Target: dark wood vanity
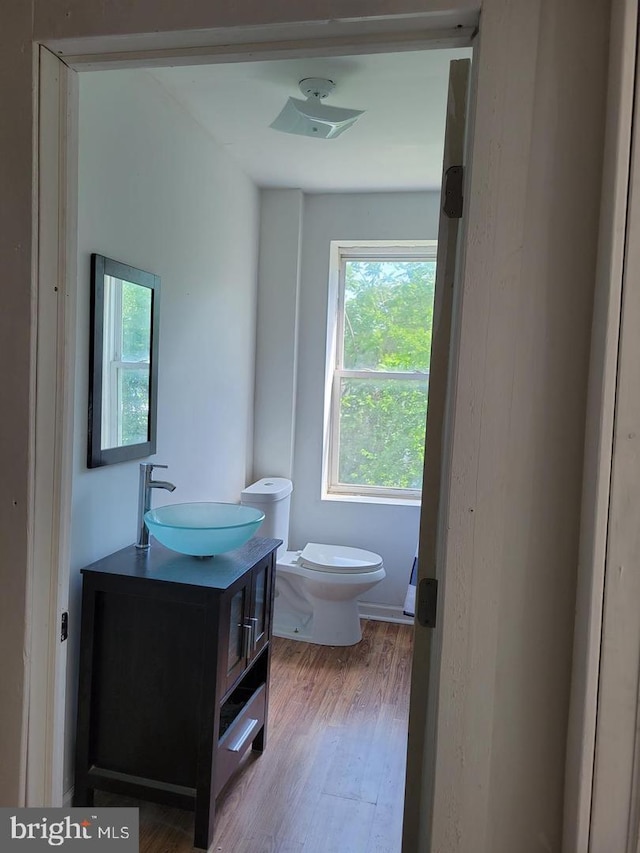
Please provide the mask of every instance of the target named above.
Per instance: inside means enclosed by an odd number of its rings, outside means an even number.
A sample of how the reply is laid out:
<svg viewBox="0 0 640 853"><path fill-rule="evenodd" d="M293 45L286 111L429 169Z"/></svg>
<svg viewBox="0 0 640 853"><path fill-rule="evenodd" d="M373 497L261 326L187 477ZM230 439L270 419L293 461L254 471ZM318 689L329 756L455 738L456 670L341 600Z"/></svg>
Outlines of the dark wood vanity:
<svg viewBox="0 0 640 853"><path fill-rule="evenodd" d="M204 560L181 555L154 543L147 553L130 546L83 569L83 591L74 806L91 806L96 788L195 810L195 847L207 848L213 840L216 797L233 774L249 746L261 752L266 744L269 687L271 620L277 540L254 538L238 550Z"/></svg>

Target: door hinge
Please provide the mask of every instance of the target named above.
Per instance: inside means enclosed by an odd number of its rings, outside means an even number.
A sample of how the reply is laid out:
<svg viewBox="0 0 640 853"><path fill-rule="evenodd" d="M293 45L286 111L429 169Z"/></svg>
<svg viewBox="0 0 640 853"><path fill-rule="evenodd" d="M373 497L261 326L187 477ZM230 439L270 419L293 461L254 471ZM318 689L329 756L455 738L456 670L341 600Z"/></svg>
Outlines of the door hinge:
<svg viewBox="0 0 640 853"><path fill-rule="evenodd" d="M68 636L68 612L62 612L61 621L61 626L60 641L63 642L67 640Z"/></svg>
<svg viewBox="0 0 640 853"><path fill-rule="evenodd" d="M444 198L443 211L448 218L457 219L461 218L463 213L463 180L464 170L462 165L449 166L445 173Z"/></svg>
<svg viewBox="0 0 640 853"><path fill-rule="evenodd" d="M424 627L435 628L436 624L438 581L434 578L424 578L419 581L418 590L416 615L420 625Z"/></svg>

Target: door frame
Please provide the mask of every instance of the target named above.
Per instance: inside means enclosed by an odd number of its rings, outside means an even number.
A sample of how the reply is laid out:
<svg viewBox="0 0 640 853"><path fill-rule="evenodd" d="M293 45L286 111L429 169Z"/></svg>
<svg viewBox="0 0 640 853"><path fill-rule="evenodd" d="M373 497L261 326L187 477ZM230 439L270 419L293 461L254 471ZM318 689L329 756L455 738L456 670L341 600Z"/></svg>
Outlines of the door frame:
<svg viewBox="0 0 640 853"><path fill-rule="evenodd" d="M64 49L66 43L54 41L39 45L39 114L50 118L39 122L36 162L39 185L46 187L46 193L39 193L37 222L38 294L37 346L40 354L36 369L37 407L36 446L43 449L35 458L34 558L32 563L31 652L28 746L27 805L63 804L62 773L64 754L66 647L58 641L61 615L67 609L70 576L71 482L72 478L75 352L75 311L77 280L77 195L79 98L78 73L85 71L247 61L465 47L473 47L471 39L478 30L466 14L466 25L415 30L415 16L406 16L407 29L398 26L403 16L383 21L379 33L354 30L351 36L310 37L302 27L300 37L289 41L236 41L231 47L225 42L175 48L169 47L150 49L141 37L141 46L114 53L111 39L74 41L71 53ZM54 291L57 297L63 289L65 297L52 307L44 297ZM164 42L172 36L180 41L180 32L165 34ZM273 35L273 27L264 26L265 34Z"/></svg>
<svg viewBox="0 0 640 853"><path fill-rule="evenodd" d="M570 706L567 739L563 841L563 853L600 853L593 845L592 824L596 814L607 815L611 786L595 786L595 773L599 704L602 699L601 667L606 630L604 624L607 566L610 560L609 549L621 534L612 511L612 479L615 443L614 433L619 365L620 336L623 311L623 281L628 244L633 235L628 232L632 132L637 69L639 11L636 0L614 0L612 10L601 214L588 391L580 538Z"/></svg>
<svg viewBox="0 0 640 853"><path fill-rule="evenodd" d="M463 680L454 715L449 694L437 714L446 724L443 753L438 759L437 785L450 795L441 838L449 825L452 838L474 838L481 850L488 833L494 690L497 662L499 599L492 588L500 579L500 554L487 538L500 539L504 481L500 442L505 430L498 429L493 443L482 434L482 409L499 403L500 379L492 379L491 370L497 347L482 332L498 326L489 324L493 298L498 294L499 278L517 280L522 259L520 253L528 208L522 165L529 163L540 3L494 0L484 3L478 64L477 119L471 146L477 161L488 165L482 177L473 180L463 247L468 252L460 276L464 306L459 356L463 355L456 396L452 408L452 449L456 480L448 516L453 532L446 537L456 546L447 553L446 570L452 574L456 596L445 602L439 618L460 617L439 686L456 687L456 678ZM115 67L125 54L117 53L126 41L128 63L161 65L168 56L157 51L171 51L170 65L182 54L189 54L188 62L207 62L227 44L227 60L266 58L270 55L326 55L330 53L372 52L372 42L362 46L376 23L379 43L387 36L387 50L410 44L415 49L415 29L439 24L435 13L350 19L350 37L316 38L326 20L287 25L279 32L280 25L232 26L215 31L219 37L203 47L204 30L182 33L149 26L156 34L59 40L41 38L42 44L62 57L74 69L97 67L100 61ZM485 476L488 467L494 471L495 494L479 495L477 485L479 475ZM521 64L531 75L508 75L510 57L524 58ZM53 557L48 566L53 586L61 565ZM49 421L65 429L64 415L57 409ZM465 25L475 26L467 12L459 14ZM34 566L32 558L27 572L33 587ZM32 692L30 716L39 712ZM27 634L34 631L31 613L27 618ZM57 630L46 639L49 648L57 639ZM507 323L514 307L503 306ZM200 41L195 47L188 39L196 33ZM46 333L46 317L37 337ZM472 321L481 332L470 332ZM55 497L41 494L45 502Z"/></svg>
<svg viewBox="0 0 640 853"><path fill-rule="evenodd" d="M26 806L62 805L67 647L61 638L62 614L68 610L75 359L75 321L77 266L77 131L78 97L77 77L45 47L40 46L37 55L39 82L37 105L36 184L37 188L36 253L37 286L34 312L37 331L35 361L36 373L32 541L28 599L30 627L29 708L27 726Z"/></svg>
<svg viewBox="0 0 640 853"><path fill-rule="evenodd" d="M609 503L609 527L604 568L604 597L602 614L597 707L589 848L594 853L615 850L637 853L640 843L639 826L640 740L638 736L640 717L640 530L638 523L640 500L640 397L638 390L640 379L640 289L637 285L640 275L640 147L638 120L640 109L640 88L636 87L631 150L631 163L619 333Z"/></svg>

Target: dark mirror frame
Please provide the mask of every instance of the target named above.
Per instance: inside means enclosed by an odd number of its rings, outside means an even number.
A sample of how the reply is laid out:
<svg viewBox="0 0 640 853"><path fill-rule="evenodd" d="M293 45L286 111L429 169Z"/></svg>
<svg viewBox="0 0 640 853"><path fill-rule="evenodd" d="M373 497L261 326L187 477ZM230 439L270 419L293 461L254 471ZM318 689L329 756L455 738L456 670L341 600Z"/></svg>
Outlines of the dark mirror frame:
<svg viewBox="0 0 640 853"><path fill-rule="evenodd" d="M94 253L91 257L91 300L90 311L91 321L89 367L88 427L88 467L93 468L146 457L156 453L158 366L159 310L160 278L154 274ZM146 442L103 449L101 445L102 417L102 393L104 326L105 313L104 306L104 275L151 288L151 326L148 437Z"/></svg>

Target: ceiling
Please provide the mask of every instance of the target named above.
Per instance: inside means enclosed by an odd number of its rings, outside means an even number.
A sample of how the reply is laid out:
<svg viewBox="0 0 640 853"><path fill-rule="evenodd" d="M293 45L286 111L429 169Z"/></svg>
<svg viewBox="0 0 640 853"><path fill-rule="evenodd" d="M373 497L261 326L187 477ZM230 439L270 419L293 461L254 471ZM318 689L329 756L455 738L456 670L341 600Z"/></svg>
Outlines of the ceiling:
<svg viewBox="0 0 640 853"><path fill-rule="evenodd" d="M195 118L261 188L299 188L307 192L436 190L440 185L449 60L471 55L469 48L337 57L266 61L156 69L150 72L174 98ZM306 77L327 77L335 82L336 88L323 104L366 111L343 135L328 141L278 132L268 127L291 97L302 98L297 82Z"/></svg>

